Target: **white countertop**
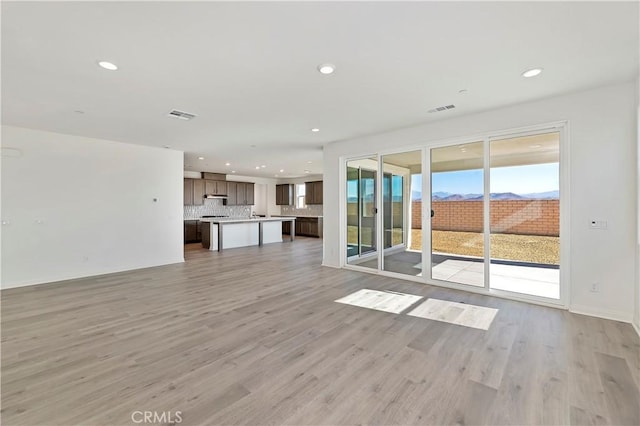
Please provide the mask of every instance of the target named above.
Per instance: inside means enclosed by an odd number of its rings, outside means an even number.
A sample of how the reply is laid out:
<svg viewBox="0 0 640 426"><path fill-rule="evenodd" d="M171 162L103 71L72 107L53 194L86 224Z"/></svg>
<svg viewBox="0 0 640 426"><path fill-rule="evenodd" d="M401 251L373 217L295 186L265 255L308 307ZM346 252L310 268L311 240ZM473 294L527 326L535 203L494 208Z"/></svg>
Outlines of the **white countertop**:
<svg viewBox="0 0 640 426"><path fill-rule="evenodd" d="M281 221L290 220L294 220L297 218L293 216L280 216L278 217L267 217L245 218L247 217L235 218L230 217L228 218L203 218L199 219L200 221L218 224L221 223L239 223L266 222Z"/></svg>

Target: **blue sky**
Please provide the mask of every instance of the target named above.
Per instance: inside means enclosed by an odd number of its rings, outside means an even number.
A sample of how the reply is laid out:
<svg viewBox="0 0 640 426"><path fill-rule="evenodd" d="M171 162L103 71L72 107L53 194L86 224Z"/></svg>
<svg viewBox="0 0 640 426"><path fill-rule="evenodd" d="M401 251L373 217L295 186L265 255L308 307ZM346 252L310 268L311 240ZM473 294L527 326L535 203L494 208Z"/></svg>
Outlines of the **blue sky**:
<svg viewBox="0 0 640 426"><path fill-rule="evenodd" d="M491 169L491 192L495 193L512 192L518 194L524 194L559 190L559 164L555 163L495 168ZM448 192L454 194L467 194L472 193L481 194L483 190L483 171L479 169L451 172L434 173L432 177L433 192ZM412 175L412 191L421 191L422 186L421 175Z"/></svg>

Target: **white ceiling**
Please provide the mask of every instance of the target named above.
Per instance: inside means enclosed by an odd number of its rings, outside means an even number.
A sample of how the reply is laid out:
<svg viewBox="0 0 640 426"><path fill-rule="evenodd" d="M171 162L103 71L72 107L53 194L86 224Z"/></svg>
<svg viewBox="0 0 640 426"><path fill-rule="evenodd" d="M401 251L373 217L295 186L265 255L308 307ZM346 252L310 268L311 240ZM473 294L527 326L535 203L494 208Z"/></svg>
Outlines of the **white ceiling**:
<svg viewBox="0 0 640 426"><path fill-rule="evenodd" d="M283 168L287 177L322 172L322 146L327 143L634 78L638 73L638 3L546 3L463 3L281 2L277 3L183 2L2 2L2 122L7 124L140 144L185 150L185 169L274 177ZM193 121L181 121L166 116L174 108L198 115ZM336 73L325 77L315 69L324 62L336 64ZM534 67L544 67L541 77L522 79L522 71ZM95 64L102 59L119 65L119 71L105 71ZM455 103L456 109L429 115L428 109Z"/></svg>

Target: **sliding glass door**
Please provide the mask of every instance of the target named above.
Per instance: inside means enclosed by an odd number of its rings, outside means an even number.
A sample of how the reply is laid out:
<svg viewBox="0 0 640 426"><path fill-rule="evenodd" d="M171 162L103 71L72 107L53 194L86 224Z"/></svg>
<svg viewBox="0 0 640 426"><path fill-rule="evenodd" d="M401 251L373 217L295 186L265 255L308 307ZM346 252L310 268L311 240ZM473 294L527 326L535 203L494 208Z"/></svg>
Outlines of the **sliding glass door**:
<svg viewBox="0 0 640 426"><path fill-rule="evenodd" d="M485 251L484 237L484 143L480 141L431 149L431 278L435 279L480 287L485 287L484 266Z"/></svg>
<svg viewBox="0 0 640 426"><path fill-rule="evenodd" d="M417 229L421 223L421 209L422 189L421 185L422 161L422 150L382 155L382 167L384 175L382 189L383 196L382 202L384 237L384 247L382 263L382 270L395 273L412 276L422 276L422 262L421 233ZM414 176L419 176L417 182Z"/></svg>
<svg viewBox="0 0 640 426"><path fill-rule="evenodd" d="M431 209L431 279L436 280L545 299L560 300L560 131L552 131L510 137L490 138L480 141L434 148L430 150Z"/></svg>
<svg viewBox="0 0 640 426"><path fill-rule="evenodd" d="M560 147L560 132L551 132L524 136L490 140L490 178L491 244L490 255L491 261L489 282L492 289L552 299L560 299L559 273L560 263L560 165L559 161Z"/></svg>
<svg viewBox="0 0 640 426"><path fill-rule="evenodd" d="M346 191L347 201L347 264L378 269L377 250L377 199L376 194L378 158L373 158L348 161L347 166L347 186Z"/></svg>
<svg viewBox="0 0 640 426"><path fill-rule="evenodd" d="M416 280L455 287L465 286L489 293L510 295L556 303L561 300L560 272L560 192L562 127L549 130L492 137L410 151L378 155L346 161L346 261L348 265L386 273L410 276Z"/></svg>

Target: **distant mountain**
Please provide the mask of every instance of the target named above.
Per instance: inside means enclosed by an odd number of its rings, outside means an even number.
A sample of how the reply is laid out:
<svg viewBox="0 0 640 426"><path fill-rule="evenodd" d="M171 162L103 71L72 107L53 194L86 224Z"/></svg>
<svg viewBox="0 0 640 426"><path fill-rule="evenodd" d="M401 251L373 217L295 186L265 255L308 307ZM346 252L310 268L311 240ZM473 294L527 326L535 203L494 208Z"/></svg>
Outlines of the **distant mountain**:
<svg viewBox="0 0 640 426"><path fill-rule="evenodd" d="M435 192L432 194L433 198L437 198L442 199L454 194L447 192L438 191L440 192Z"/></svg>
<svg viewBox="0 0 640 426"><path fill-rule="evenodd" d="M422 197L422 192L420 191L412 191L411 198L414 201L421 201Z"/></svg>
<svg viewBox="0 0 640 426"><path fill-rule="evenodd" d="M511 192L499 193L491 193L490 197L493 200L514 200L537 199L555 199L559 198L559 191L547 191L547 192L523 194L522 195ZM462 200L470 201L481 200L484 198L482 194L454 194L443 192L437 192L433 194L432 201L464 201Z"/></svg>
<svg viewBox="0 0 640 426"><path fill-rule="evenodd" d="M514 200L523 199L527 198L511 192L508 192L504 193L491 193L490 195L492 200Z"/></svg>
<svg viewBox="0 0 640 426"><path fill-rule="evenodd" d="M450 195L441 199L443 201L460 201L468 199L463 195L457 194L452 194L454 195Z"/></svg>
<svg viewBox="0 0 640 426"><path fill-rule="evenodd" d="M553 191L549 191L536 193L523 194L524 198L535 199L558 199L559 197L559 193L558 189Z"/></svg>

